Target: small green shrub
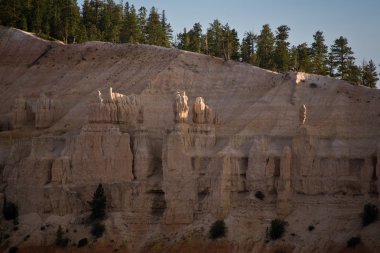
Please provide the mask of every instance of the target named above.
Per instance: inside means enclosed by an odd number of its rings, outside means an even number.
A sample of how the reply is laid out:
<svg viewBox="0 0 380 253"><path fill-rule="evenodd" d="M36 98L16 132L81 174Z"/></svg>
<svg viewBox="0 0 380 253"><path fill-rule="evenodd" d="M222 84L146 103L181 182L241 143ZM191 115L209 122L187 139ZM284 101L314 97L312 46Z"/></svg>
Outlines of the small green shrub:
<svg viewBox="0 0 380 253"><path fill-rule="evenodd" d="M37 36L45 40L54 41L60 41L56 39L55 38L50 36L50 35L45 34L41 32L39 32L35 34Z"/></svg>
<svg viewBox="0 0 380 253"><path fill-rule="evenodd" d="M313 88L317 88L319 86L315 83L310 83L310 87Z"/></svg>
<svg viewBox="0 0 380 253"><path fill-rule="evenodd" d="M30 238L30 235L26 235L23 240L26 241Z"/></svg>
<svg viewBox="0 0 380 253"><path fill-rule="evenodd" d="M17 253L18 249L16 246L14 246L8 249L10 250L7 252L12 253Z"/></svg>
<svg viewBox="0 0 380 253"><path fill-rule="evenodd" d="M3 212L4 218L7 220L16 220L17 223L18 213L18 208L16 204L12 202L7 202L4 207Z"/></svg>
<svg viewBox="0 0 380 253"><path fill-rule="evenodd" d="M60 247L64 248L68 246L69 242L69 239L67 238L63 238L61 242L61 243Z"/></svg>
<svg viewBox="0 0 380 253"><path fill-rule="evenodd" d="M280 219L275 219L271 221L271 226L269 230L269 235L272 240L276 240L281 238L283 235L285 231L285 228L286 222Z"/></svg>
<svg viewBox="0 0 380 253"><path fill-rule="evenodd" d="M347 242L347 247L350 248L354 248L360 244L361 242L361 238L359 237L351 237Z"/></svg>
<svg viewBox="0 0 380 253"><path fill-rule="evenodd" d="M59 224L59 226L56 232L56 240L55 242L57 246L60 246L61 242L63 238L63 231L61 226Z"/></svg>
<svg viewBox="0 0 380 253"><path fill-rule="evenodd" d="M82 247L86 246L88 243L88 239L87 238L83 238L79 240L78 243L77 247L79 248Z"/></svg>
<svg viewBox="0 0 380 253"><path fill-rule="evenodd" d="M214 240L215 239L222 237L224 237L226 233L227 228L226 227L224 220L218 220L214 222L211 227L209 233L210 238Z"/></svg>
<svg viewBox="0 0 380 253"><path fill-rule="evenodd" d="M265 196L263 192L259 191L256 191L255 196L256 198L260 200L264 200Z"/></svg>
<svg viewBox="0 0 380 253"><path fill-rule="evenodd" d="M69 239L67 238L63 238L63 231L61 226L59 224L59 226L56 233L56 240L55 242L58 247L62 247L63 248L67 247L68 243L69 243Z"/></svg>
<svg viewBox="0 0 380 253"><path fill-rule="evenodd" d="M105 226L99 223L95 223L92 228L91 230L91 234L97 238L103 237L102 236L105 230Z"/></svg>
<svg viewBox="0 0 380 253"><path fill-rule="evenodd" d="M362 216L362 223L364 227L367 226L372 223L378 219L378 213L379 211L377 206L373 204L369 203L364 206L364 210Z"/></svg>

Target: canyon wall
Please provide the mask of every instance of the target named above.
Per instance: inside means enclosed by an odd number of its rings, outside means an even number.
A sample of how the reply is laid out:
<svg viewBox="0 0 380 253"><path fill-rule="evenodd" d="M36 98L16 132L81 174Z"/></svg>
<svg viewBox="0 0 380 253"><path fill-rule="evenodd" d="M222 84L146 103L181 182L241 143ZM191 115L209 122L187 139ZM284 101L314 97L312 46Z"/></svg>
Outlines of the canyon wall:
<svg viewBox="0 0 380 253"><path fill-rule="evenodd" d="M17 30L0 28L0 92L3 102L0 111L0 147L1 197L18 205L20 217L19 237L46 223L58 224L57 220L66 219L65 226L81 227L81 220L89 215L89 202L98 184L103 184L107 198L106 239L125 242L128 252L153 252L150 242L162 243L167 236L166 251L181 238L207 242L209 228L216 219L225 219L228 229L225 248L233 247L230 252L274 252L281 249L285 252L341 252L349 237L361 234L364 252L380 251L380 242L376 240L378 223L362 230L360 216L364 203L373 203L379 206L380 144L380 92L327 77L293 72L279 74L244 64L177 50L143 45L119 45L97 42L74 45L66 45L41 40ZM288 222L285 238L275 242L267 242L267 229L276 217ZM11 235L11 242L22 246L15 235ZM9 224L3 220L4 233L9 230ZM306 230L311 224L317 228L312 233ZM36 231L35 238L49 238ZM42 240L30 240L40 247Z"/></svg>

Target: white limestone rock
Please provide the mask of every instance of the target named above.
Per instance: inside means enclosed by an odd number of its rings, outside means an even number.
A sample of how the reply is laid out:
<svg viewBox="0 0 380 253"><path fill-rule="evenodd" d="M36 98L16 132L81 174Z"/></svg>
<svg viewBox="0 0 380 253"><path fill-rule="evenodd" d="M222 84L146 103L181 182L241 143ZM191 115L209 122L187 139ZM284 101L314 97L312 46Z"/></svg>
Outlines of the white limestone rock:
<svg viewBox="0 0 380 253"><path fill-rule="evenodd" d="M137 180L143 180L153 175L155 167L154 164L154 158L152 154L151 147L146 130L140 128L135 134L133 140L133 154L134 164L133 162L134 170L134 175Z"/></svg>
<svg viewBox="0 0 380 253"><path fill-rule="evenodd" d="M214 122L214 115L212 110L205 102L204 98L202 97L196 97L193 107L193 123L198 124L213 124Z"/></svg>
<svg viewBox="0 0 380 253"><path fill-rule="evenodd" d="M39 98L37 101L36 105L35 122L35 127L38 128L47 128L51 126L54 121L56 117L57 109L56 101L53 99L49 98L43 93L41 93Z"/></svg>
<svg viewBox="0 0 380 253"><path fill-rule="evenodd" d="M106 123L119 124L122 126L130 126L135 127L139 124L143 123L143 107L141 103L140 98L134 94L128 95L129 96L119 93L113 91L112 86L105 92L105 96L101 91L97 91L97 99L91 102L90 107L90 112L88 120L89 123Z"/></svg>
<svg viewBox="0 0 380 253"><path fill-rule="evenodd" d="M174 117L174 122L177 123L186 123L187 121L189 109L188 104L188 98L185 91L177 91L175 95L175 100L173 105Z"/></svg>
<svg viewBox="0 0 380 253"><path fill-rule="evenodd" d="M15 129L19 128L23 126L27 123L28 119L28 105L26 99L25 100L21 94L19 97L15 99L15 103L12 112L12 125Z"/></svg>
<svg viewBox="0 0 380 253"><path fill-rule="evenodd" d="M292 164L291 161L292 157L292 153L290 147L286 146L283 150L281 159L280 168L280 175L277 182L277 200L276 204L277 210L277 216L284 218L290 214L291 210L291 205L290 200L292 192L291 183L291 168Z"/></svg>
<svg viewBox="0 0 380 253"><path fill-rule="evenodd" d="M79 136L74 136L68 139L65 149L63 152L63 156L71 157L71 177L67 178L70 183L77 185L95 184L103 182L129 182L133 180L132 167L132 153L130 147L130 137L128 133L121 133L117 127L105 124L89 125L80 132Z"/></svg>
<svg viewBox="0 0 380 253"><path fill-rule="evenodd" d="M300 108L299 113L299 117L300 125L304 125L306 121L307 114L307 110L306 105L303 104Z"/></svg>
<svg viewBox="0 0 380 253"><path fill-rule="evenodd" d="M181 132L177 131L174 131L165 136L163 147L162 159L163 165L163 190L165 193L165 198L167 206L164 216L165 222L167 224L189 224L193 222L195 205L197 190L195 178L191 168L191 158L186 154L184 141Z"/></svg>

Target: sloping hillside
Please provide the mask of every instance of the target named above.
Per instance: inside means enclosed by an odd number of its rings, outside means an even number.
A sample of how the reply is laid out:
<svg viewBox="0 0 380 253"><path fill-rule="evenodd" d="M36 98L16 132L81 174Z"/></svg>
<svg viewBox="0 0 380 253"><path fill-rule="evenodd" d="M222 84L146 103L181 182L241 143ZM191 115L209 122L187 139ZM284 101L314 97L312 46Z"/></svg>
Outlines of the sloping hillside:
<svg viewBox="0 0 380 253"><path fill-rule="evenodd" d="M106 234L79 252L98 247L100 253L118 249L122 252L223 252L322 252L345 252L347 239L360 234L363 243L356 252L378 252L380 248L378 239L379 221L362 229L360 217L364 204L370 202L379 206L379 181L380 91L327 77L293 72L279 74L238 62L226 62L219 58L177 50L145 45L95 42L67 45L43 40L19 30L0 27L0 146L1 198L18 204L20 216L16 231L12 222L2 219L0 232L10 238L3 240L0 249L5 250L14 245L28 252L38 252L42 248L54 250L54 238L58 224L68 229L67 235L73 244L83 237L90 237L89 210L88 202L99 182L104 185L107 196ZM229 231L225 239L214 241L208 239L208 230L215 219L225 219ZM283 239L271 241L266 231L275 217L288 221ZM265 195L264 201L254 196L260 191ZM29 233L31 240L22 240ZM315 230L307 231L312 224ZM47 224L51 227L42 231Z"/></svg>

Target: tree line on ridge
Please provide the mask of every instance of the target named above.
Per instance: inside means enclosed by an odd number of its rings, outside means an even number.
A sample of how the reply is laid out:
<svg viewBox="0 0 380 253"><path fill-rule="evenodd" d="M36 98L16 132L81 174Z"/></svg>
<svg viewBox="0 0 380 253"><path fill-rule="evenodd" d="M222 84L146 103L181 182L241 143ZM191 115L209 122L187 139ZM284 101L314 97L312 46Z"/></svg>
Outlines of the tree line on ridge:
<svg viewBox="0 0 380 253"><path fill-rule="evenodd" d="M161 12L155 7L148 9L142 6L138 9L128 3L118 4L113 0L84 0L83 5L79 7L76 0L0 0L0 25L9 26L35 33L45 39L60 40L66 43L79 43L96 40L117 43L138 43L177 48L183 50L190 51L223 58L227 60L242 61L266 69L279 72L285 72L291 70L330 76L338 78L376 89L376 83L379 79L376 70L376 65L372 60L364 61L359 65L355 63L356 59L347 39L342 36L338 37L330 47L326 45L324 36L322 31L316 31L313 36L313 42L309 46L306 42L295 46L289 43L289 33L291 29L286 25L281 25L273 32L269 24L263 25L260 33L246 32L240 42L237 30L215 19L205 30L200 23L196 23L189 29L184 28L183 32L179 33L173 39L173 31L167 19L165 9Z"/></svg>

